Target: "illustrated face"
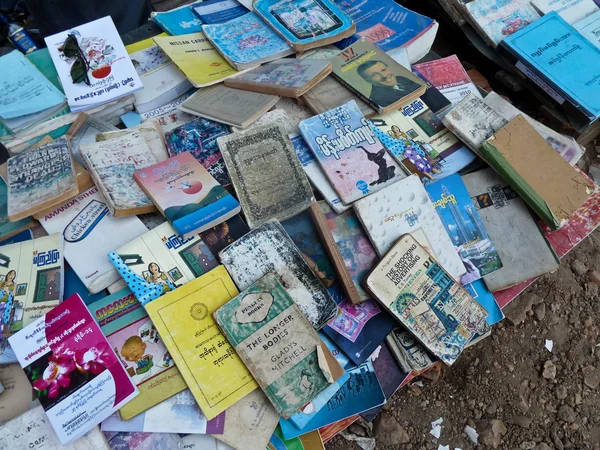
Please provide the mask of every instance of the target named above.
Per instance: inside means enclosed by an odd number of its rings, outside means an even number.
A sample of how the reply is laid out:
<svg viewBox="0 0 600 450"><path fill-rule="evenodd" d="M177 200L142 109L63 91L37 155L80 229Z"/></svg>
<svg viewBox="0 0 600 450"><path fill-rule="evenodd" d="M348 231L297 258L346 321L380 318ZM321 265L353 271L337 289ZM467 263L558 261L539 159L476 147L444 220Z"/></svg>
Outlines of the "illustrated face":
<svg viewBox="0 0 600 450"><path fill-rule="evenodd" d="M138 336L128 339L121 349L121 355L128 361L133 362L137 362L144 356L146 345Z"/></svg>
<svg viewBox="0 0 600 450"><path fill-rule="evenodd" d="M9 271L6 277L6 282L8 283L13 282L16 276L16 272L14 271Z"/></svg>
<svg viewBox="0 0 600 450"><path fill-rule="evenodd" d="M150 272L154 275L155 275L160 273L160 269L158 265L155 263L151 263L149 267Z"/></svg>
<svg viewBox="0 0 600 450"><path fill-rule="evenodd" d="M383 62L378 62L364 72L364 76L367 81L376 86L386 86L390 87L396 85L396 77L390 69Z"/></svg>
<svg viewBox="0 0 600 450"><path fill-rule="evenodd" d="M392 128L391 128L394 133L399 133L400 131L399 127L395 125L393 125Z"/></svg>

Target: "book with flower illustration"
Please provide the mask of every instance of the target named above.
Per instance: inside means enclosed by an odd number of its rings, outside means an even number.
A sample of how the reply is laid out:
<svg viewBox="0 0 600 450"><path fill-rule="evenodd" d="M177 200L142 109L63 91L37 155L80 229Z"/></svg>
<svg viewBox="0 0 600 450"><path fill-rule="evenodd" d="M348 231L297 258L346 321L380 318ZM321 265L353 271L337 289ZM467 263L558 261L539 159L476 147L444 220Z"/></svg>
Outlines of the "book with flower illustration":
<svg viewBox="0 0 600 450"><path fill-rule="evenodd" d="M7 339L14 334L37 319L57 305L62 300L63 274L63 257L62 240L60 234L51 235L18 243L5 245L0 248L0 364L5 364L17 361L15 353L10 347Z"/></svg>
<svg viewBox="0 0 600 450"><path fill-rule="evenodd" d="M186 151L167 160L135 172L133 177L140 187L151 199L177 232L183 235L193 232L198 233L210 228L230 218L240 212L240 204L225 188L216 181L204 167L191 153Z"/></svg>
<svg viewBox="0 0 600 450"><path fill-rule="evenodd" d="M8 339L14 349L20 365L24 370L61 444L68 444L82 436L139 394L137 389L82 299L76 294L67 299L16 334Z"/></svg>
<svg viewBox="0 0 600 450"><path fill-rule="evenodd" d="M128 420L134 417L187 388L186 384L167 349L161 340L156 329L141 304L129 289L123 289L87 306L121 363L141 393L118 411L123 420Z"/></svg>
<svg viewBox="0 0 600 450"><path fill-rule="evenodd" d="M45 41L65 92L71 112L77 112L95 107L118 99L131 94L143 88L142 83L120 37L111 17L107 16L96 20L47 37Z"/></svg>

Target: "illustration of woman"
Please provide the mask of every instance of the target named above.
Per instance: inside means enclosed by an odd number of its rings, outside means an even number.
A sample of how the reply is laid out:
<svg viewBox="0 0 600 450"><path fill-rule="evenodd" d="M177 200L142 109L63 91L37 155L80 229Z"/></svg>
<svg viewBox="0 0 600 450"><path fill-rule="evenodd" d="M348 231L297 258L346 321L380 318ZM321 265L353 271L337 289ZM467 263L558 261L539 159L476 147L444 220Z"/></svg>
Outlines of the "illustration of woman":
<svg viewBox="0 0 600 450"><path fill-rule="evenodd" d="M157 263L151 262L148 266L149 276L145 277L146 281L157 284L161 284L163 289L162 294L174 290L176 287L169 279L167 275L161 270Z"/></svg>
<svg viewBox="0 0 600 450"><path fill-rule="evenodd" d="M0 338L1 336L0 345L0 354L2 354L2 350L5 346L10 330L11 315L13 308L14 300L16 293L16 285L15 280L17 275L15 270L10 270L6 275L4 281L0 281Z"/></svg>

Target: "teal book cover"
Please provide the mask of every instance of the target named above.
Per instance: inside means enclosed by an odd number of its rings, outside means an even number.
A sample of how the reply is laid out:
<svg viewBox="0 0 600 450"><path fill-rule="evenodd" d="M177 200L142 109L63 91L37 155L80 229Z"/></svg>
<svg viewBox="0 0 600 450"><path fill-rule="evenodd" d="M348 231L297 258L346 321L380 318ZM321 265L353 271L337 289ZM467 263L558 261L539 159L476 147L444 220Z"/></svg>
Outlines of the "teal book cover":
<svg viewBox="0 0 600 450"><path fill-rule="evenodd" d="M0 176L0 238L8 237L29 226L32 221L31 217L28 217L15 222L12 222L8 220L7 204L8 200L7 186L4 180Z"/></svg>
<svg viewBox="0 0 600 450"><path fill-rule="evenodd" d="M202 31L202 22L194 13L189 4L169 11L153 13L152 20L166 32L170 35L175 36L183 35L200 32Z"/></svg>

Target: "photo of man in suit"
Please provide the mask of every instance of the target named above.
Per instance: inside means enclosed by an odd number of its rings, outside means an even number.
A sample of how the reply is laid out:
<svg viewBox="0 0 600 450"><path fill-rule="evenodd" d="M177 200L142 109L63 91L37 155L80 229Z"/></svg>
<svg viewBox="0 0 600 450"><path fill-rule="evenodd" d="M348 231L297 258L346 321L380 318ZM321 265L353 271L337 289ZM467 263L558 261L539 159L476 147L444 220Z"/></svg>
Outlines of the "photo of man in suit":
<svg viewBox="0 0 600 450"><path fill-rule="evenodd" d="M390 105L419 88L420 85L405 77L396 75L383 61L371 60L360 65L357 69L357 73L366 81L372 85L371 91L369 97L376 104L385 107Z"/></svg>

